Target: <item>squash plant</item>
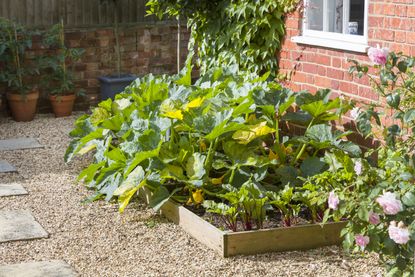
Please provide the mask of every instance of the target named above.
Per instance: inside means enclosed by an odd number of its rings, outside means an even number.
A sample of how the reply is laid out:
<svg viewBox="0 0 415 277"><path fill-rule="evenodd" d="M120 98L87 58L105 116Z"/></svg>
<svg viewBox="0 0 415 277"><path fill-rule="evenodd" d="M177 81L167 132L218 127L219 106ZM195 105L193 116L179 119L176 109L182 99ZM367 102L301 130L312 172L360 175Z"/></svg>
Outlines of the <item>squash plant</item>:
<svg viewBox="0 0 415 277"><path fill-rule="evenodd" d="M322 91L315 95L304 92L296 94L268 79L269 74L261 76L251 73L238 74L236 67L212 69L192 85L190 68L185 69L181 74L171 77L165 76L155 77L151 75L139 79L113 101L109 100L100 103L90 115L84 115L76 121L75 128L70 134L73 139L64 158L68 162L76 155L82 155L94 150L94 162L80 173L79 180L84 180L85 184L97 192L90 199L104 198L109 201L116 196L122 212L133 196L145 187L154 192L150 205L157 209L170 198L188 205L199 205L206 199L227 203L228 207L212 204L211 210L222 211L230 227L234 226L234 218L242 219L246 230L252 229L253 223L260 229L266 213L263 209L267 201L266 191L280 192L287 186L296 186L301 184L300 176L305 177L319 173L329 168L322 157L325 152L337 149L356 156L360 155L359 148L341 138L349 133L331 132L330 121L338 119L352 107L348 101L330 98L329 91ZM280 129L281 124L303 124L306 132L301 136L287 136ZM243 194L236 203L231 201L228 196L233 193Z"/></svg>

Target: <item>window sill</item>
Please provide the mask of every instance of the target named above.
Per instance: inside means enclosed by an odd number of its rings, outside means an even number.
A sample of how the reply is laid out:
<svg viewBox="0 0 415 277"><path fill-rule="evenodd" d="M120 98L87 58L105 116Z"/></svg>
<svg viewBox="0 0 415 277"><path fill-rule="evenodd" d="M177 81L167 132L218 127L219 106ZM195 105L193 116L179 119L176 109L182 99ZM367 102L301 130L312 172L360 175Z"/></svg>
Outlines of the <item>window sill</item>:
<svg viewBox="0 0 415 277"><path fill-rule="evenodd" d="M367 44L355 43L339 40L337 40L322 38L306 36L296 36L291 38L291 41L296 43L299 44L304 44L308 45L324 47L355 52L362 53L366 53L369 47Z"/></svg>

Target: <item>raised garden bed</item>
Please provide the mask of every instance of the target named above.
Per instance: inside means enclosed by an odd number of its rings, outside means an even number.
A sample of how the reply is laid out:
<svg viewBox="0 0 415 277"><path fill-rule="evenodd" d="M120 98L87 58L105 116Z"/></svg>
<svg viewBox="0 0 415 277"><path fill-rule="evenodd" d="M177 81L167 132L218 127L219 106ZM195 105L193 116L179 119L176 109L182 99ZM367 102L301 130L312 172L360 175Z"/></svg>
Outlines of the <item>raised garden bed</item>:
<svg viewBox="0 0 415 277"><path fill-rule="evenodd" d="M214 250L223 257L229 257L237 255L247 255L270 252L274 252L304 250L333 245L337 245L341 243L340 233L341 229L345 227L345 222L318 224L311 224L288 227L235 232L221 230L183 206L169 200L161 208L161 214L179 226L194 238L208 247ZM151 195L148 191L141 192L148 203Z"/></svg>

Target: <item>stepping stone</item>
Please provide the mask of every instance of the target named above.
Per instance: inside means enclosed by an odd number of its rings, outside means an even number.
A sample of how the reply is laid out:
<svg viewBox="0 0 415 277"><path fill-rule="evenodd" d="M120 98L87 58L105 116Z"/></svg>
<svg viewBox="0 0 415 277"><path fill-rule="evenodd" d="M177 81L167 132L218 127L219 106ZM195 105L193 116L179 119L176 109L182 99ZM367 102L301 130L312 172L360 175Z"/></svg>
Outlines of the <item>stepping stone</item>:
<svg viewBox="0 0 415 277"><path fill-rule="evenodd" d="M17 210L15 211L0 211L0 243L12 241L23 240L28 240L42 238L47 238L48 234L38 222L34 218L29 211L21 210Z"/></svg>
<svg viewBox="0 0 415 277"><path fill-rule="evenodd" d="M18 264L6 265L0 266L0 277L74 277L78 275L68 264L63 261L56 260L58 261L53 261L31 262Z"/></svg>
<svg viewBox="0 0 415 277"><path fill-rule="evenodd" d="M38 140L34 138L18 138L14 139L0 140L0 151L4 151L15 150L25 149L42 148L43 146L39 144Z"/></svg>
<svg viewBox="0 0 415 277"><path fill-rule="evenodd" d="M0 197L7 196L11 196L24 195L28 194L28 193L21 184L15 183L4 184L0 183Z"/></svg>
<svg viewBox="0 0 415 277"><path fill-rule="evenodd" d="M6 161L2 160L0 160L0 173L17 172L16 168L10 164Z"/></svg>

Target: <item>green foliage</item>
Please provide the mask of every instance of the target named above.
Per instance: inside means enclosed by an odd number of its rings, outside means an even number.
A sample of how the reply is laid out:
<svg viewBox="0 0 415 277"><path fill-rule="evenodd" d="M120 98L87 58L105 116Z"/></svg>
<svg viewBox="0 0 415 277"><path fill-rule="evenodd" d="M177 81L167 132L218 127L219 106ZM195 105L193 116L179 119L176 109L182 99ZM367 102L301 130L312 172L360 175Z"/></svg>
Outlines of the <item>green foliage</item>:
<svg viewBox="0 0 415 277"><path fill-rule="evenodd" d="M29 59L26 51L32 47L32 36L35 32L28 31L25 27L4 18L0 18L0 63L4 66L0 72L0 82L4 82L13 91L25 95L30 92L33 88L32 86L28 84L32 76L39 74L39 66L36 59Z"/></svg>
<svg viewBox="0 0 415 277"><path fill-rule="evenodd" d="M76 155L82 155L95 150L93 163L80 173L79 178L89 187L97 191L95 198L103 197L107 200L117 197L121 212L133 197L142 188L150 189L153 193L152 206L157 209L170 198L189 205L200 205L205 198L216 202L207 202L211 210L223 215L228 227L234 229L237 220L242 220L244 229L262 228L268 201L267 191L279 192L288 187L302 186L299 177L306 177L325 171L329 165L323 158L325 152L346 151L358 155L358 151L341 139L346 133L331 132L330 121L341 117L350 107L350 103L344 100L331 100L329 91L321 91L315 95L304 92L295 94L276 83L267 81L268 74L261 76L252 73L238 74L235 68L214 68L191 85L189 68L176 76L166 76L156 77L149 75L136 81L113 101L109 100L100 103L91 114L80 117L75 124L75 128L70 134L73 139L64 157L68 163ZM299 117L307 119L302 122L306 130L303 136L283 136L279 126L294 122ZM319 137L318 132L325 134Z"/></svg>
<svg viewBox="0 0 415 277"><path fill-rule="evenodd" d="M329 191L335 191L341 200L338 209L331 211L327 210L325 220L331 217L335 220L348 219L347 227L341 232L344 238L343 245L345 249L353 252L372 251L379 254L382 261L388 271L389 276L413 276L413 258L414 248L413 233L415 222L413 215L415 211L414 201L415 189L413 183L415 179L415 173L412 159L405 148L394 150L385 147L379 150L379 158L376 166L372 166L363 159L354 160L339 152L332 159L336 165L332 167L330 171L310 178L309 183L317 186L322 195L327 195ZM411 239L408 243L400 244L394 242L389 235L388 228L393 221L398 222L409 228ZM402 211L392 214L385 214L377 199L386 192L392 192L403 207ZM357 245L355 239L355 235L363 235L369 237L369 243L364 247ZM379 215L379 222L373 222L370 218L373 213ZM356 173L355 166L359 161L362 165L362 171Z"/></svg>
<svg viewBox="0 0 415 277"><path fill-rule="evenodd" d="M230 1L218 0L211 1L207 0L182 0L178 1L168 0L149 0L147 4L149 8L148 13L157 15L161 18L165 15L186 18L190 29L192 38L188 48L192 50L195 44L197 47L198 63L203 73L219 64L226 65L237 65L242 70L248 70L252 72L265 72L270 71L274 73L278 67L276 55L281 46L282 39L285 34L284 17L285 13L293 11L299 0L270 1L272 0L261 1L235 0Z"/></svg>
<svg viewBox="0 0 415 277"><path fill-rule="evenodd" d="M413 258L415 247L414 233L415 221L414 217L415 199L414 142L413 133L415 129L413 104L414 98L414 57L407 56L390 52L384 64L371 66L363 65L353 60L349 72L360 78L366 75L371 81L374 89L380 96L380 102L386 105L371 104L366 107L355 108L352 115L356 120L356 125L359 132L366 137L379 140L380 146L367 152L364 159L352 158L343 151L334 151L330 153L325 152L325 160L329 167L328 171L307 178L304 187L311 188L319 194L324 195L327 201L331 192L339 201L338 205L333 205L324 212L323 223L330 219L337 220L348 220L348 224L342 232L344 249L353 252L374 252L378 254L387 271L387 276L414 276L414 262ZM385 116L393 114L392 120Z"/></svg>
<svg viewBox="0 0 415 277"><path fill-rule="evenodd" d="M415 58L401 53L390 52L388 56L387 61L385 65L374 65L375 75L368 74L370 67L352 59L352 65L349 70L349 74L354 74L359 78L366 76L370 79L374 89L386 104L386 107L374 104L360 112L356 120L358 130L365 136L383 140L391 147L395 147L403 142L407 145L411 145L411 149L415 147L415 141L411 135L415 128L415 109L412 107L415 100L415 74L414 70L415 62ZM388 115L391 111L393 121L382 122L379 117Z"/></svg>
<svg viewBox="0 0 415 277"><path fill-rule="evenodd" d="M40 63L43 70L42 82L45 90L49 92L52 95L62 95L74 93L75 89L73 70L74 63L79 60L84 52L84 50L79 48L69 48L65 45L64 30L63 22L62 22L51 27L48 31L43 34L43 39L42 43L45 48L53 52L53 54L49 55L45 55L40 58ZM72 68L68 67L68 63L72 63ZM81 89L78 93L79 94L83 93Z"/></svg>

